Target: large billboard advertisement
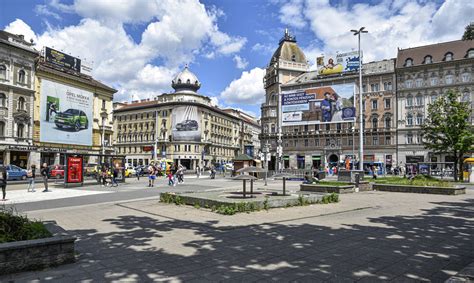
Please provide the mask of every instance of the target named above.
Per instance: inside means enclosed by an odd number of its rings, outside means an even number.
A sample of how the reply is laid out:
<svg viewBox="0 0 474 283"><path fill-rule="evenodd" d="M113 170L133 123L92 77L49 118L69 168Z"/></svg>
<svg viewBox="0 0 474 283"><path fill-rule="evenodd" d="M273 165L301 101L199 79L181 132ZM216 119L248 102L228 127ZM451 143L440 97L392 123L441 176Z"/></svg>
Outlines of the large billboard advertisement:
<svg viewBox="0 0 474 283"><path fill-rule="evenodd" d="M81 72L81 60L77 58L64 53L53 49L48 47L45 47L45 61L55 65L62 68L65 68L73 70L77 72Z"/></svg>
<svg viewBox="0 0 474 283"><path fill-rule="evenodd" d="M42 142L92 146L92 125L93 119L92 115L93 105L93 93L67 85L43 79L41 85L40 108L40 141Z"/></svg>
<svg viewBox="0 0 474 283"><path fill-rule="evenodd" d="M201 134L200 127L201 129L200 121L200 117L197 106L180 106L173 109L172 114L172 135L174 141L194 141L199 142L201 139Z"/></svg>
<svg viewBox="0 0 474 283"><path fill-rule="evenodd" d="M282 93L282 126L289 126L328 123L351 122L355 121L354 93L355 89L355 84L341 84L307 89L294 91L287 91Z"/></svg>
<svg viewBox="0 0 474 283"><path fill-rule="evenodd" d="M359 65L359 58L358 51L350 51L352 52L340 53L333 55L327 55L319 57L318 56L316 61L318 73L320 75L326 75L343 73L347 72L358 71Z"/></svg>

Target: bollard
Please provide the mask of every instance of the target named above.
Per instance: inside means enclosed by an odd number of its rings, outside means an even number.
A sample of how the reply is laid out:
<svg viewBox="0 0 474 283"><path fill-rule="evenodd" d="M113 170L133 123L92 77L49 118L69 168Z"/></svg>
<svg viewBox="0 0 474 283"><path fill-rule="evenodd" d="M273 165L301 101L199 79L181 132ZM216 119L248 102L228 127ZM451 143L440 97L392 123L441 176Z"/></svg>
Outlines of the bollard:
<svg viewBox="0 0 474 283"><path fill-rule="evenodd" d="M356 173L355 176L355 187L358 188L359 188L360 177L360 173Z"/></svg>

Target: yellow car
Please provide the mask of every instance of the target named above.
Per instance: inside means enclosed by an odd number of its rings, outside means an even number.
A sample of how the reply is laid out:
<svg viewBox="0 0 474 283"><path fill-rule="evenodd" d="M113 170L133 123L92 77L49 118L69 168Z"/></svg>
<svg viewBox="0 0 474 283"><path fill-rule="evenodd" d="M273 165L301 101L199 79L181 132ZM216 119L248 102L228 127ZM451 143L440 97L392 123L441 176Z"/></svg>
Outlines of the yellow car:
<svg viewBox="0 0 474 283"><path fill-rule="evenodd" d="M129 177L136 176L136 170L132 167L130 166L126 168L125 173L125 177Z"/></svg>

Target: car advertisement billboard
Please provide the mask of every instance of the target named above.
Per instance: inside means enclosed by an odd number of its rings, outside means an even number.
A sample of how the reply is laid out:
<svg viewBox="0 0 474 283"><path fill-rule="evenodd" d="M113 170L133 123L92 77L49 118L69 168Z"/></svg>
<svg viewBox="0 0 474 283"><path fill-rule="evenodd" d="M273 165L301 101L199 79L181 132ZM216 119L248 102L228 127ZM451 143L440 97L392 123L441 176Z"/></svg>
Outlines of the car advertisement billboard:
<svg viewBox="0 0 474 283"><path fill-rule="evenodd" d="M70 86L44 79L41 83L40 110L40 141L42 142L92 146L92 125L93 93Z"/></svg>
<svg viewBox="0 0 474 283"><path fill-rule="evenodd" d="M64 53L53 49L48 47L45 47L44 56L45 54L45 61L55 65L62 68L65 68L73 70L77 72L81 72L81 60L77 58Z"/></svg>
<svg viewBox="0 0 474 283"><path fill-rule="evenodd" d="M287 91L282 93L282 126L289 126L313 124L330 123L351 122L355 121L354 93L355 89L355 84L340 84L293 91Z"/></svg>
<svg viewBox="0 0 474 283"><path fill-rule="evenodd" d="M339 53L335 55L327 55L319 57L318 56L316 61L318 73L319 75L323 75L338 74L348 72L358 71L359 65L359 58L358 51L350 51L352 52Z"/></svg>
<svg viewBox="0 0 474 283"><path fill-rule="evenodd" d="M179 106L172 110L172 137L174 141L194 141L198 142L201 140L200 121L200 116L198 112L198 108L195 106Z"/></svg>

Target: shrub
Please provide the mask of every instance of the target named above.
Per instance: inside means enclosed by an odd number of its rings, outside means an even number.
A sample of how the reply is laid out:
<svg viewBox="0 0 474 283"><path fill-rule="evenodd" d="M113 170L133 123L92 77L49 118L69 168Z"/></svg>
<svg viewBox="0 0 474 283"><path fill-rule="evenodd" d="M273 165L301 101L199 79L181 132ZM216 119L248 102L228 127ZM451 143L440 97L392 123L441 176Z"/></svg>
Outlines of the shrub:
<svg viewBox="0 0 474 283"><path fill-rule="evenodd" d="M7 210L3 209L0 213L0 243L28 240L38 239L42 238L51 237L52 235L45 227L40 221L32 220L28 219L26 216L22 216L15 213L11 210Z"/></svg>

